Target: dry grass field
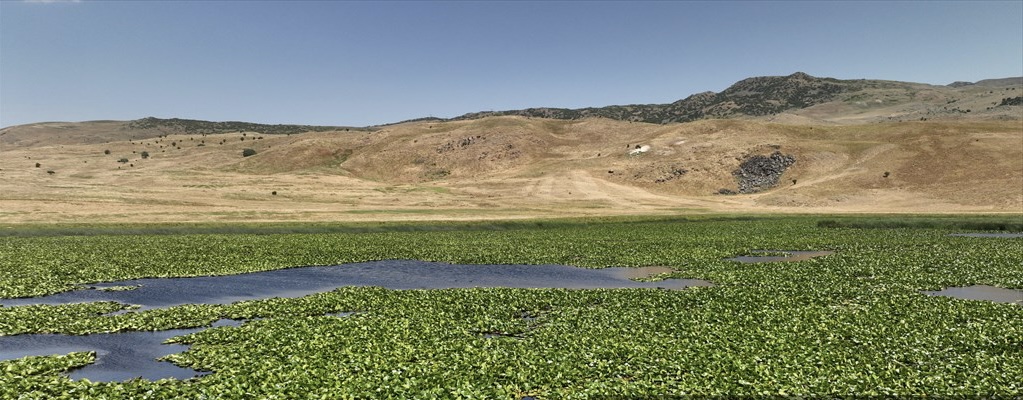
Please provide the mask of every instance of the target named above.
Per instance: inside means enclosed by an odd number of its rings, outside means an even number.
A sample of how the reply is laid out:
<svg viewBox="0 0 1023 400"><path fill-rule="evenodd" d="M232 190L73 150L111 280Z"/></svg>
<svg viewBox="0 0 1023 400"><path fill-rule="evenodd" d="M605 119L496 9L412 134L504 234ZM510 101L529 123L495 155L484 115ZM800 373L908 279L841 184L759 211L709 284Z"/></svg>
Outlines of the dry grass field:
<svg viewBox="0 0 1023 400"><path fill-rule="evenodd" d="M635 123L602 119L558 120L518 117L492 117L471 121L406 123L365 131L342 131L276 135L247 132L204 134L129 128L125 122L45 123L0 129L0 223L283 221L460 220L584 216L726 212L821 213L1023 213L1023 120L979 119L848 124L781 123L762 120L712 120L666 125ZM721 195L719 189L737 189L733 173L748 156L777 152L793 156L796 160L773 189L753 194ZM257 154L243 158L242 150L252 148ZM631 155L646 145L647 151Z"/></svg>

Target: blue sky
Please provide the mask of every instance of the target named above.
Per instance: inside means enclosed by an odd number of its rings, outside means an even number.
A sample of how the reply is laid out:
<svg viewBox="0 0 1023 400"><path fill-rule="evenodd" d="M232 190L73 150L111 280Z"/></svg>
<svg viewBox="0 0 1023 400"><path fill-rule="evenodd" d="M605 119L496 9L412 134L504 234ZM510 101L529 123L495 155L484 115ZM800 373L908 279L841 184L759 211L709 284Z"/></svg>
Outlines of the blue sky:
<svg viewBox="0 0 1023 400"><path fill-rule="evenodd" d="M469 112L542 106L571 108L636 103L668 103L701 91L721 91L739 79L804 71L812 75L847 79L870 78L939 84L1023 75L1023 1L981 2L588 2L468 1L446 2L97 1L70 1L0 1L0 127L42 121L125 120L149 116L278 123L364 126L427 116L452 117Z"/></svg>

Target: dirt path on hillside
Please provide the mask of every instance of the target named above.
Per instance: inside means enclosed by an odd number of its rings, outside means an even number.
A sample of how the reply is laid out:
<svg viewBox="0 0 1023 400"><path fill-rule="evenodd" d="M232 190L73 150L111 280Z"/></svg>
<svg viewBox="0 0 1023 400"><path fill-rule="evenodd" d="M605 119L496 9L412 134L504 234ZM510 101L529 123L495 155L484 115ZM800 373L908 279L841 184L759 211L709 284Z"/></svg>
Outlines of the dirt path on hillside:
<svg viewBox="0 0 1023 400"><path fill-rule="evenodd" d="M827 175L812 179L797 182L792 188L798 188L816 185L834 180L844 178L851 175L867 172L868 170L864 165L869 161L873 160L885 153L889 152L898 148L898 146L893 144L881 144L870 148L866 151L849 166L841 171L836 173Z"/></svg>
<svg viewBox="0 0 1023 400"><path fill-rule="evenodd" d="M688 198L657 194L639 187L623 185L594 177L589 171L575 170L555 175L542 177L526 184L523 191L525 197L539 203L560 203L565 205L592 206L603 205L608 207L608 213L628 211L632 212L649 211L670 208L709 208L715 205L727 204L738 205L731 202L713 202Z"/></svg>

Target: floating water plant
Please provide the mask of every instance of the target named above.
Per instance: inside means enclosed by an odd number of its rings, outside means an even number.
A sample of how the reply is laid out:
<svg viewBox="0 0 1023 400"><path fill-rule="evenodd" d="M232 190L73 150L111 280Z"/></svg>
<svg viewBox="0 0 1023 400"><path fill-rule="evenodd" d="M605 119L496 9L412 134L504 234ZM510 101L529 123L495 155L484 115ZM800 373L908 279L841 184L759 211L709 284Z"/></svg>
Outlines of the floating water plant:
<svg viewBox="0 0 1023 400"><path fill-rule="evenodd" d="M715 286L673 290L656 290L664 281L640 288L570 290L562 288L475 288L392 290L375 286L341 287L323 293L206 305L187 304L123 312L127 303L103 302L0 307L0 341L38 333L75 334L201 328L171 341L191 347L164 358L176 366L206 374L196 379L97 382L68 379L64 376L104 355L70 348L67 353L0 361L0 398L57 398L70 394L111 398L308 398L312 397L397 398L536 398L717 396L888 397L1018 397L1023 395L1023 323L1023 307L986 301L969 301L924 295L921 291L981 284L1015 290L1023 289L1023 243L1017 239L987 239L947 236L955 230L943 228L850 229L818 227L816 217L619 221L600 220L532 226L443 230L285 234L205 234L0 237L0 296L5 300L73 291L82 285L157 277L227 275L311 265L330 265L391 259L412 259L461 264L568 265L590 268L664 266L666 277L711 281ZM806 261L756 265L725 260L751 249L826 249L835 253ZM222 318L249 320L239 327L201 329ZM109 295L144 293L148 284L130 292L94 292ZM518 337L482 337L499 333ZM328 315L351 312L346 318Z"/></svg>

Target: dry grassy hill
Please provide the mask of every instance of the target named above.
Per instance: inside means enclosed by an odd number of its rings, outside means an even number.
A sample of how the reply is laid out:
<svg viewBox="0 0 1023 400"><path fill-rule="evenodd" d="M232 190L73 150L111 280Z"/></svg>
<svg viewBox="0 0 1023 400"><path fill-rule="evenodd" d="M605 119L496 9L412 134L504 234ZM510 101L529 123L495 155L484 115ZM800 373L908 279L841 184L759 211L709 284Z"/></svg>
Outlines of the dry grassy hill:
<svg viewBox="0 0 1023 400"><path fill-rule="evenodd" d="M695 212L1023 212L1023 106L1003 106L1016 119L980 118L853 124L784 124L760 120L710 120L664 125L602 119L559 120L511 116L455 121L420 121L365 130L338 129L296 134L271 134L252 132L202 133L131 127L129 122L46 123L0 129L0 223L75 221L337 220L520 218L524 217ZM753 194L718 194L723 189L738 191L740 187L733 173L754 156L777 153L795 160L772 188ZM242 149L254 149L257 154L243 158Z"/></svg>

